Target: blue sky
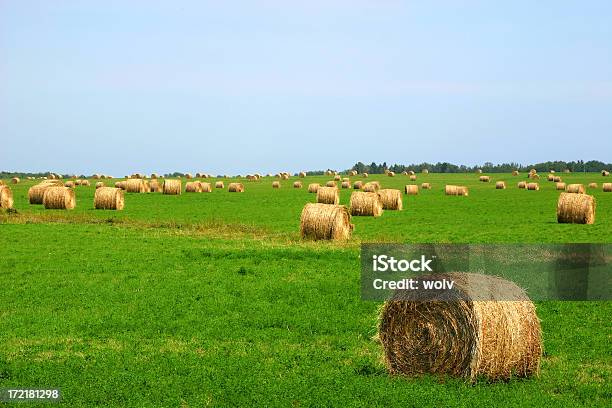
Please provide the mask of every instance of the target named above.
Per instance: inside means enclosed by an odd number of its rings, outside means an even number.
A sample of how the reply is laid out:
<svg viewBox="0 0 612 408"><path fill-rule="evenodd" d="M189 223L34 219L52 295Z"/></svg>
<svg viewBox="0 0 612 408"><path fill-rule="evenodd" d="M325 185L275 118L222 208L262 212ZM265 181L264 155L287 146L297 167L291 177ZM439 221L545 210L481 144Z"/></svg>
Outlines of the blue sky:
<svg viewBox="0 0 612 408"><path fill-rule="evenodd" d="M398 163L446 161L461 164L586 159L612 161L612 2L608 1L450 1L333 0L287 1L59 1L0 0L0 170L39 171L48 170L65 173L105 172L119 176L132 172L200 171L214 173L271 172L350 167L355 161Z"/></svg>

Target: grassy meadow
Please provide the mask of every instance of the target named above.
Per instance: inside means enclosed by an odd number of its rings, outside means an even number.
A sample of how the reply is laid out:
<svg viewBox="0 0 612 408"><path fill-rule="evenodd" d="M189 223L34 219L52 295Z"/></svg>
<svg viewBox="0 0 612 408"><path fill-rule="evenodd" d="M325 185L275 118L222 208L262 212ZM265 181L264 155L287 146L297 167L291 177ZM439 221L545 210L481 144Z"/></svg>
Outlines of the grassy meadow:
<svg viewBox="0 0 612 408"><path fill-rule="evenodd" d="M34 180L12 185L16 211L0 213L0 387L60 387L67 406L284 406L586 406L609 406L612 396L612 307L610 302L537 302L537 311L542 323L545 350L540 377L503 383L467 383L461 379L429 377L415 379L389 376L381 361L381 349L374 339L379 303L360 300L360 242L452 243L612 243L612 193L602 193L601 183L610 179L597 174L559 174L567 184L597 182L599 188L586 190L598 200L595 225L557 224L556 205L559 193L543 174L539 191L520 190L516 186L526 175L491 174L491 183L481 183L476 174L428 174L411 183L406 176L371 175L366 181L379 181L383 188L402 188L406 184L430 182L433 190L421 190L418 196L403 196L404 211L385 211L381 218L353 217L354 233L348 242L303 242L299 236L300 213L305 203L315 201L315 194L306 193L308 183L329 181L327 176L305 177L302 190L291 187L296 177L281 182L281 189L271 189L273 178L244 182L245 193L228 193L227 189L169 197L158 193L125 195L125 211L93 210L94 187L76 187L77 207L73 210L48 210L28 203L27 192ZM471 191L468 197L444 196L444 184L467 185ZM348 204L351 190L341 190L341 204ZM495 190L497 180L506 180L507 190Z"/></svg>

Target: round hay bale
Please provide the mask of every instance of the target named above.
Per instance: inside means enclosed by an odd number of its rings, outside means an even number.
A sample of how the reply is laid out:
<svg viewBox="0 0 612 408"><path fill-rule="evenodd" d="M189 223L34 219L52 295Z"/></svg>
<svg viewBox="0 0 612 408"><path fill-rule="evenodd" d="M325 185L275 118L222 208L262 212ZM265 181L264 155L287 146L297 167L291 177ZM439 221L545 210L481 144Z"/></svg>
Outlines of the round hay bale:
<svg viewBox="0 0 612 408"><path fill-rule="evenodd" d="M117 210L123 210L124 206L124 191L119 188L107 187L103 187L97 188L94 197L94 209Z"/></svg>
<svg viewBox="0 0 612 408"><path fill-rule="evenodd" d="M380 189L380 185L379 183L374 181L375 182L369 182L363 185L363 191L366 192L376 192Z"/></svg>
<svg viewBox="0 0 612 408"><path fill-rule="evenodd" d="M422 174L428 174L429 172L429 170L427 169L423 169L422 172Z"/></svg>
<svg viewBox="0 0 612 408"><path fill-rule="evenodd" d="M212 188L211 183L206 182L202 182L200 183L201 187L201 192L205 193L209 193L212 192Z"/></svg>
<svg viewBox="0 0 612 408"><path fill-rule="evenodd" d="M101 179L102 176L99 174L95 174L91 176L93 177L92 178L97 180Z"/></svg>
<svg viewBox="0 0 612 408"><path fill-rule="evenodd" d="M218 181L216 182L215 183L215 188L225 189L224 188L224 182L222 181Z"/></svg>
<svg viewBox="0 0 612 408"><path fill-rule="evenodd" d="M306 173L304 172L300 172L299 175L300 178L304 178L306 177Z"/></svg>
<svg viewBox="0 0 612 408"><path fill-rule="evenodd" d="M415 172L411 170L406 173L409 175L415 175Z"/></svg>
<svg viewBox="0 0 612 408"><path fill-rule="evenodd" d="M98 182L97 182L95 186L97 190L98 189L104 187L105 187L105 186L104 182L100 182L102 181Z"/></svg>
<svg viewBox="0 0 612 408"><path fill-rule="evenodd" d="M276 189L280 189L281 185L279 181L273 181L272 186L272 188Z"/></svg>
<svg viewBox="0 0 612 408"><path fill-rule="evenodd" d="M610 172L606 170L602 170L601 175L605 177L609 176L610 174Z"/></svg>
<svg viewBox="0 0 612 408"><path fill-rule="evenodd" d="M302 182L298 181L295 181L293 184L293 188L299 189L303 187Z"/></svg>
<svg viewBox="0 0 612 408"><path fill-rule="evenodd" d="M596 202L593 196L585 194L561 193L557 205L557 219L558 223L594 224L595 219Z"/></svg>
<svg viewBox="0 0 612 408"><path fill-rule="evenodd" d="M14 202L12 190L7 186L5 185L0 185L0 208L5 209L9 209L13 208Z"/></svg>
<svg viewBox="0 0 612 408"><path fill-rule="evenodd" d="M352 216L372 216L377 217L383 214L383 209L382 203L378 194L373 192L352 192L350 199L350 211Z"/></svg>
<svg viewBox="0 0 612 408"><path fill-rule="evenodd" d="M308 193L317 193L318 189L319 189L320 185L319 183L310 183L308 186Z"/></svg>
<svg viewBox="0 0 612 408"><path fill-rule="evenodd" d="M358 171L352 170L349 172L349 176L357 176L358 173L356 172Z"/></svg>
<svg viewBox="0 0 612 408"><path fill-rule="evenodd" d="M519 189L526 189L527 185L528 184L524 181L522 181L517 184L517 185Z"/></svg>
<svg viewBox="0 0 612 408"><path fill-rule="evenodd" d="M115 187L117 188L121 188L123 190L127 189L126 188L126 181L121 181L119 182L115 182Z"/></svg>
<svg viewBox="0 0 612 408"><path fill-rule="evenodd" d="M167 179L163 181L162 190L162 194L169 195L178 195L182 194L182 181L178 179Z"/></svg>
<svg viewBox="0 0 612 408"><path fill-rule="evenodd" d="M566 183L562 182L558 182L557 184L556 182L556 190L565 191L566 189Z"/></svg>
<svg viewBox="0 0 612 408"><path fill-rule="evenodd" d="M506 189L506 183L503 181L499 181L495 183L497 184L496 185L495 188L498 189Z"/></svg>
<svg viewBox="0 0 612 408"><path fill-rule="evenodd" d="M490 176L480 176L479 179L480 182L490 182Z"/></svg>
<svg viewBox="0 0 612 408"><path fill-rule="evenodd" d="M151 189L150 184L148 180L143 180L144 188L144 192L146 193L150 193L151 191Z"/></svg>
<svg viewBox="0 0 612 408"><path fill-rule="evenodd" d="M553 178L553 182L557 183L562 181L562 180L560 176L554 176Z"/></svg>
<svg viewBox="0 0 612 408"><path fill-rule="evenodd" d="M241 193L244 192L244 185L241 183L230 183L228 186L228 191L231 192L237 192Z"/></svg>
<svg viewBox="0 0 612 408"><path fill-rule="evenodd" d="M142 179L140 178L132 178L125 181L125 188L126 192L131 193L144 193L146 189L145 185Z"/></svg>
<svg viewBox="0 0 612 408"><path fill-rule="evenodd" d="M583 185L581 184L568 184L566 188L566 192L569 193L583 194L585 193L585 189Z"/></svg>
<svg viewBox="0 0 612 408"><path fill-rule="evenodd" d="M363 173L363 175L361 175L365 178L368 178L369 176L369 174L367 173Z"/></svg>
<svg viewBox="0 0 612 408"><path fill-rule="evenodd" d="M43 204L43 199L44 193L48 188L56 186L54 184L42 182L29 188L28 195L29 203L35 205L39 205ZM67 184L71 182L67 182Z"/></svg>
<svg viewBox="0 0 612 408"><path fill-rule="evenodd" d="M153 179L157 179L159 177L157 173L151 173L150 178Z"/></svg>
<svg viewBox="0 0 612 408"><path fill-rule="evenodd" d="M405 185L405 194L408 195L418 195L419 193L419 189L418 185Z"/></svg>
<svg viewBox="0 0 612 408"><path fill-rule="evenodd" d="M596 183L589 183L588 186L588 188L596 189L598 188L598 184Z"/></svg>
<svg viewBox="0 0 612 408"><path fill-rule="evenodd" d="M518 170L514 170L513 172L512 170L512 176L518 176L520 174Z"/></svg>
<svg viewBox="0 0 612 408"><path fill-rule="evenodd" d="M336 187L337 185L335 181L329 181L326 183L326 187Z"/></svg>
<svg viewBox="0 0 612 408"><path fill-rule="evenodd" d="M194 176L190 173L186 173L185 176L186 179L192 179L193 177Z"/></svg>
<svg viewBox="0 0 612 408"><path fill-rule="evenodd" d="M612 192L612 183L603 183L602 188L603 188L603 192Z"/></svg>
<svg viewBox="0 0 612 408"><path fill-rule="evenodd" d="M45 190L43 197L43 204L46 209L74 209L76 204L76 198L74 190L67 187L63 187L55 186L49 188Z"/></svg>
<svg viewBox="0 0 612 408"><path fill-rule="evenodd" d="M409 180L414 181L418 180L417 179L417 176L415 175L410 175L409 178Z"/></svg>
<svg viewBox="0 0 612 408"><path fill-rule="evenodd" d="M408 172L407 171L403 171L401 174L405 176L409 175L408 174Z"/></svg>
<svg viewBox="0 0 612 408"><path fill-rule="evenodd" d="M363 182L361 181L357 181L353 184L353 188L357 190L361 190L363 187Z"/></svg>
<svg viewBox="0 0 612 408"><path fill-rule="evenodd" d="M83 182L83 180L79 179L78 179L74 181L74 185L76 186L80 186Z"/></svg>
<svg viewBox="0 0 612 408"><path fill-rule="evenodd" d="M200 193L202 192L201 185L199 181L196 181L192 182L188 182L184 185L186 185L185 190L186 193Z"/></svg>
<svg viewBox="0 0 612 408"><path fill-rule="evenodd" d="M82 180L81 182L81 186L90 186L90 181L85 179L86 180Z"/></svg>
<svg viewBox="0 0 612 408"><path fill-rule="evenodd" d="M341 179L340 175L335 175L334 177L334 181L340 181Z"/></svg>
<svg viewBox="0 0 612 408"><path fill-rule="evenodd" d="M335 205L339 204L339 195L337 187L319 187L317 191L317 203L329 204L333 204Z"/></svg>
<svg viewBox="0 0 612 408"><path fill-rule="evenodd" d="M427 183L422 183L421 186L422 189L425 190L431 190L431 184Z"/></svg>
<svg viewBox="0 0 612 408"><path fill-rule="evenodd" d="M350 182L350 178L346 177L341 179L343 180L341 181L346 182Z"/></svg>
<svg viewBox="0 0 612 408"><path fill-rule="evenodd" d="M282 173L281 178L283 180L288 180L289 178L289 174L285 174L287 173L283 174Z"/></svg>
<svg viewBox="0 0 612 408"><path fill-rule="evenodd" d="M156 179L151 179L149 186L150 192L161 192L161 187L159 181Z"/></svg>
<svg viewBox="0 0 612 408"><path fill-rule="evenodd" d="M554 181L554 177L556 177L552 174L548 174L547 179L549 181Z"/></svg>
<svg viewBox="0 0 612 408"><path fill-rule="evenodd" d="M467 187L466 186L446 185L445 188L445 193L446 195L467 196L469 195L469 191Z"/></svg>
<svg viewBox="0 0 612 408"><path fill-rule="evenodd" d="M400 190L394 189L382 189L377 192L381 200L383 207L383 209L388 210L396 210L401 211L403 208L402 195Z"/></svg>
<svg viewBox="0 0 612 408"><path fill-rule="evenodd" d="M527 190L538 191L539 189L540 188L538 183L532 182L527 184Z"/></svg>
<svg viewBox="0 0 612 408"><path fill-rule="evenodd" d="M301 215L300 229L302 238L318 240L345 240L350 238L353 226L350 222L351 217L348 210L345 206L316 203L307 203L303 209Z"/></svg>
<svg viewBox="0 0 612 408"><path fill-rule="evenodd" d="M396 174L392 171L390 171L386 174L390 177L394 177L395 175Z"/></svg>
<svg viewBox="0 0 612 408"><path fill-rule="evenodd" d="M11 183L14 184L18 184L20 181L21 180L17 177L13 177L11 180Z"/></svg>
<svg viewBox="0 0 612 408"><path fill-rule="evenodd" d="M349 181L343 181L341 184L341 188L344 189L349 189L351 186Z"/></svg>
<svg viewBox="0 0 612 408"><path fill-rule="evenodd" d="M480 376L490 380L507 380L513 377L526 377L538 375L543 348L540 322L534 305L522 289L512 282L497 277L481 274L453 272L419 277L419 280L444 279L454 281L453 289L430 295L423 301L423 291L399 290L383 306L379 315L378 338L383 348L385 364L391 375L419 376L424 374L447 375L465 378L474 381Z"/></svg>

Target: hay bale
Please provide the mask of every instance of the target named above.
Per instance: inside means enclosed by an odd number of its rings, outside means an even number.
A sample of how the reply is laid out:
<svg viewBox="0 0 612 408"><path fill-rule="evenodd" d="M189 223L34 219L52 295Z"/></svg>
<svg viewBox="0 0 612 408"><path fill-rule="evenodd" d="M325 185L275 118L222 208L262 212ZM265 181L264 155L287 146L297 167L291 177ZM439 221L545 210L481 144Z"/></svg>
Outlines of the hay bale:
<svg viewBox="0 0 612 408"><path fill-rule="evenodd" d="M496 189L506 189L506 183L503 181L500 181L496 182Z"/></svg>
<svg viewBox="0 0 612 408"><path fill-rule="evenodd" d="M141 178L131 178L125 181L125 188L126 192L131 193L144 193L146 190L145 184Z"/></svg>
<svg viewBox="0 0 612 408"><path fill-rule="evenodd" d="M300 181L295 181L293 184L293 188L300 189L303 187L302 182Z"/></svg>
<svg viewBox="0 0 612 408"><path fill-rule="evenodd" d="M350 177L351 176L357 176L357 174L358 174L356 170L352 170L348 173Z"/></svg>
<svg viewBox="0 0 612 408"><path fill-rule="evenodd" d="M302 238L318 240L345 240L350 238L353 226L350 222L351 217L348 210L345 206L316 203L307 203L303 209L301 216L300 230Z"/></svg>
<svg viewBox="0 0 612 408"><path fill-rule="evenodd" d="M392 171L390 171L386 174L390 177L394 177L395 175L396 174Z"/></svg>
<svg viewBox="0 0 612 408"><path fill-rule="evenodd" d="M364 172L362 176L365 178L368 178L369 176L369 174Z"/></svg>
<svg viewBox="0 0 612 408"><path fill-rule="evenodd" d="M557 205L557 219L558 223L594 224L595 219L596 202L593 196L585 194L561 193Z"/></svg>
<svg viewBox="0 0 612 408"><path fill-rule="evenodd" d="M414 181L418 180L417 179L417 176L415 175L410 175L409 178L409 180Z"/></svg>
<svg viewBox="0 0 612 408"><path fill-rule="evenodd" d="M603 188L603 192L612 192L612 183L603 183L602 188Z"/></svg>
<svg viewBox="0 0 612 408"><path fill-rule="evenodd" d="M273 181L272 186L272 188L276 189L280 189L281 185L279 181Z"/></svg>
<svg viewBox="0 0 612 408"><path fill-rule="evenodd" d="M517 184L517 185L519 189L526 189L527 185L527 183L523 181L522 181Z"/></svg>
<svg viewBox="0 0 612 408"><path fill-rule="evenodd" d="M569 193L583 194L585 193L585 189L583 185L581 184L568 184L566 188L566 192Z"/></svg>
<svg viewBox="0 0 612 408"><path fill-rule="evenodd" d="M319 187L317 191L317 203L329 204L333 204L335 205L339 204L339 195L337 187Z"/></svg>
<svg viewBox="0 0 612 408"><path fill-rule="evenodd" d="M150 178L153 179L157 179L159 177L157 173L151 173Z"/></svg>
<svg viewBox="0 0 612 408"><path fill-rule="evenodd" d="M518 170L514 170L513 172L512 170L512 176L518 176L520 174Z"/></svg>
<svg viewBox="0 0 612 408"><path fill-rule="evenodd" d="M431 184L429 183L422 183L421 185L421 189L431 189Z"/></svg>
<svg viewBox="0 0 612 408"><path fill-rule="evenodd" d="M11 180L11 183L14 184L18 184L20 181L21 180L17 177L13 177Z"/></svg>
<svg viewBox="0 0 612 408"><path fill-rule="evenodd" d="M103 187L97 188L95 193L94 200L94 209L117 210L123 210L124 206L124 191L119 188L107 187Z"/></svg>
<svg viewBox="0 0 612 408"><path fill-rule="evenodd" d="M343 181L341 184L341 188L344 189L349 189L351 186L349 181Z"/></svg>
<svg viewBox="0 0 612 408"><path fill-rule="evenodd" d="M558 182L557 184L556 182L556 190L566 191L566 183L562 182Z"/></svg>
<svg viewBox="0 0 612 408"><path fill-rule="evenodd" d="M469 195L469 191L467 187L466 186L446 185L445 188L445 194L448 195L467 196Z"/></svg>
<svg viewBox="0 0 612 408"><path fill-rule="evenodd" d="M190 173L186 173L185 176L186 179L192 179L193 177L194 176Z"/></svg>
<svg viewBox="0 0 612 408"><path fill-rule="evenodd" d="M122 190L126 190L126 181L124 180L125 181L116 182L115 185L116 188L121 188Z"/></svg>
<svg viewBox="0 0 612 408"><path fill-rule="evenodd" d="M383 207L383 209L388 210L396 210L401 211L403 208L402 195L400 190L396 189L382 189L377 192L381 200Z"/></svg>
<svg viewBox="0 0 612 408"><path fill-rule="evenodd" d="M200 193L202 192L201 185L199 181L195 181L193 182L187 182L185 185L185 192L188 193Z"/></svg>
<svg viewBox="0 0 612 408"><path fill-rule="evenodd" d="M76 186L80 186L82 184L82 180L80 179L76 179L78 180L74 180L74 185Z"/></svg>
<svg viewBox="0 0 612 408"><path fill-rule="evenodd" d="M428 169L423 169L422 172L422 174L428 174L429 173Z"/></svg>
<svg viewBox="0 0 612 408"><path fill-rule="evenodd" d="M100 182L102 181L98 182L97 182L95 186L97 190L98 189L104 187L105 187L105 186L104 182Z"/></svg>
<svg viewBox="0 0 612 408"><path fill-rule="evenodd" d="M35 205L43 205L43 200L44 192L49 188L56 186L55 184L43 182L29 188L28 195L29 203ZM70 181L65 184L71 183Z"/></svg>
<svg viewBox="0 0 612 408"><path fill-rule="evenodd" d="M418 185L405 185L405 194L408 195L418 195L419 193L419 189Z"/></svg>
<svg viewBox="0 0 612 408"><path fill-rule="evenodd" d="M480 176L479 179L480 182L490 182L490 176Z"/></svg>
<svg viewBox="0 0 612 408"><path fill-rule="evenodd" d="M161 187L157 179L151 179L150 183L149 181L149 186L150 192L161 192Z"/></svg>
<svg viewBox="0 0 612 408"><path fill-rule="evenodd" d="M589 183L588 186L588 188L596 189L598 188L598 184L596 183Z"/></svg>
<svg viewBox="0 0 612 408"><path fill-rule="evenodd" d="M610 174L610 172L606 170L602 170L601 175L605 177L608 177Z"/></svg>
<svg viewBox="0 0 612 408"><path fill-rule="evenodd" d="M224 188L224 182L222 181L218 181L216 182L215 183L215 188L225 189Z"/></svg>
<svg viewBox="0 0 612 408"><path fill-rule="evenodd" d="M212 192L212 188L211 183L205 182L201 182L200 184L201 188L201 192L205 193L209 193Z"/></svg>
<svg viewBox="0 0 612 408"><path fill-rule="evenodd" d="M318 189L320 188L320 184L318 183L310 183L308 186L308 193L317 193Z"/></svg>
<svg viewBox="0 0 612 408"><path fill-rule="evenodd" d="M162 190L162 194L169 195L178 195L182 194L182 181L179 179L167 179L163 181Z"/></svg>
<svg viewBox="0 0 612 408"><path fill-rule="evenodd" d="M334 181L340 181L341 179L340 175L335 175L334 177Z"/></svg>
<svg viewBox="0 0 612 408"><path fill-rule="evenodd" d="M556 177L552 174L548 174L547 179L547 181L554 181L554 177Z"/></svg>
<svg viewBox="0 0 612 408"><path fill-rule="evenodd" d="M43 199L43 204L46 209L74 209L76 204L76 198L74 190L67 187L63 187L55 186L49 188L44 192Z"/></svg>
<svg viewBox="0 0 612 408"><path fill-rule="evenodd" d="M231 192L240 192L240 193L244 192L244 185L241 183L230 183L228 186L228 191Z"/></svg>
<svg viewBox="0 0 612 408"><path fill-rule="evenodd" d="M539 189L540 188L538 183L532 182L527 184L527 190L538 191Z"/></svg>
<svg viewBox="0 0 612 408"><path fill-rule="evenodd" d="M352 192L350 199L350 213L354 216L372 216L377 217L383 214L383 207L382 202L378 194L373 192Z"/></svg>
<svg viewBox="0 0 612 408"><path fill-rule="evenodd" d="M5 209L9 209L13 208L14 202L12 190L7 186L5 185L0 185L0 208Z"/></svg>
<svg viewBox="0 0 612 408"><path fill-rule="evenodd" d="M380 184L376 181L372 181L374 182L369 182L363 185L363 191L366 192L377 192L380 188Z"/></svg>
<svg viewBox="0 0 612 408"><path fill-rule="evenodd" d="M299 175L300 178L305 178L306 176L306 172L300 172Z"/></svg>
<svg viewBox="0 0 612 408"><path fill-rule="evenodd" d="M353 188L357 190L361 190L363 187L363 182L361 181L357 181L353 184Z"/></svg>
<svg viewBox="0 0 612 408"><path fill-rule="evenodd" d="M90 186L90 181L85 179L86 180L82 180L81 182L81 186Z"/></svg>
<svg viewBox="0 0 612 408"><path fill-rule="evenodd" d="M383 348L385 364L391 375L419 376L424 374L447 375L466 378L473 381L480 377L493 381L538 375L543 348L540 322L534 305L522 289L512 282L497 277L481 274L454 272L420 277L419 280L434 279L439 280L444 278L455 282L452 290L444 291L438 295L442 300L435 298L422 299L423 291L399 290L383 306L379 315L378 338Z"/></svg>
<svg viewBox="0 0 612 408"><path fill-rule="evenodd" d="M560 176L554 176L553 178L553 182L557 183L562 181L562 180Z"/></svg>
<svg viewBox="0 0 612 408"><path fill-rule="evenodd" d="M331 181L331 180L326 183L326 187L336 187L337 185L335 181Z"/></svg>

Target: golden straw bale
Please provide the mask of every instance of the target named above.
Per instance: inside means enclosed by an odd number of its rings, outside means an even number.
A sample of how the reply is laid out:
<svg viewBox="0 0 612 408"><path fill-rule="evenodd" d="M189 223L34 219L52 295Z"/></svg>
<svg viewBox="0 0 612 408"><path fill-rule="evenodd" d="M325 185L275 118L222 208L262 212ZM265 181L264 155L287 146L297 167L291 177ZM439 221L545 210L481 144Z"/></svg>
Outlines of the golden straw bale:
<svg viewBox="0 0 612 408"><path fill-rule="evenodd" d="M302 184L303 183L299 181L295 181L293 184L293 188L299 189L303 187Z"/></svg>
<svg viewBox="0 0 612 408"><path fill-rule="evenodd" d="M45 190L43 197L43 204L46 209L74 209L76 205L76 198L74 190L67 187L63 187L55 186L49 188Z"/></svg>
<svg viewBox="0 0 612 408"><path fill-rule="evenodd" d="M303 209L301 216L300 230L302 238L318 240L345 240L350 238L353 226L350 222L351 217L348 210L345 206L316 203L307 203Z"/></svg>
<svg viewBox="0 0 612 408"><path fill-rule="evenodd" d="M566 190L566 183L562 182L558 182L557 184L556 182L556 190L560 190L562 191Z"/></svg>
<svg viewBox="0 0 612 408"><path fill-rule="evenodd" d="M506 189L506 183L503 181L500 181L496 182L496 189Z"/></svg>
<svg viewBox="0 0 612 408"><path fill-rule="evenodd" d="M383 209L382 202L378 193L368 192L352 192L350 199L350 211L352 216L372 216L377 217L383 214Z"/></svg>
<svg viewBox="0 0 612 408"><path fill-rule="evenodd" d="M124 191L119 188L107 187L103 187L97 188L95 193L94 200L94 208L96 209L119 210L123 210L124 206Z"/></svg>
<svg viewBox="0 0 612 408"><path fill-rule="evenodd" d="M467 196L469 195L469 191L467 187L466 186L446 185L445 188L445 194L448 195Z"/></svg>
<svg viewBox="0 0 612 408"><path fill-rule="evenodd" d="M330 204L335 204L335 205L339 204L339 195L337 187L319 187L317 191L317 203Z"/></svg>
<svg viewBox="0 0 612 408"><path fill-rule="evenodd" d="M383 207L383 209L388 210L397 210L399 211L403 209L402 195L400 190L396 189L382 189L377 192L381 200Z"/></svg>
<svg viewBox="0 0 612 408"><path fill-rule="evenodd" d="M228 186L228 191L231 192L240 192L240 193L244 192L244 185L241 183L230 183Z"/></svg>
<svg viewBox="0 0 612 408"><path fill-rule="evenodd" d="M585 194L561 193L557 205L557 219L558 223L594 224L595 219L596 202L593 196Z"/></svg>
<svg viewBox="0 0 612 408"><path fill-rule="evenodd" d="M14 202L13 193L11 189L6 185L2 184L4 185L0 185L0 208L5 209L9 209L13 208Z"/></svg>
<svg viewBox="0 0 612 408"><path fill-rule="evenodd" d="M353 188L357 190L359 190L363 188L363 182L361 181L357 181L353 184Z"/></svg>
<svg viewBox="0 0 612 408"><path fill-rule="evenodd" d="M317 192L320 185L319 183L310 183L308 186L308 193L315 193Z"/></svg>
<svg viewBox="0 0 612 408"><path fill-rule="evenodd" d="M215 183L215 188L225 189L224 188L224 182L222 181L218 181L216 182Z"/></svg>
<svg viewBox="0 0 612 408"><path fill-rule="evenodd" d="M538 191L539 189L540 188L538 183L532 182L527 184L527 190Z"/></svg>
<svg viewBox="0 0 612 408"><path fill-rule="evenodd" d="M566 192L569 193L585 194L585 189L583 185L581 184L570 184L566 186Z"/></svg>
<svg viewBox="0 0 612 408"><path fill-rule="evenodd" d="M408 195L418 195L419 193L419 189L418 185L405 185L405 194Z"/></svg>
<svg viewBox="0 0 612 408"><path fill-rule="evenodd" d="M162 186L162 194L169 195L178 195L182 194L182 181L179 179L165 179Z"/></svg>

